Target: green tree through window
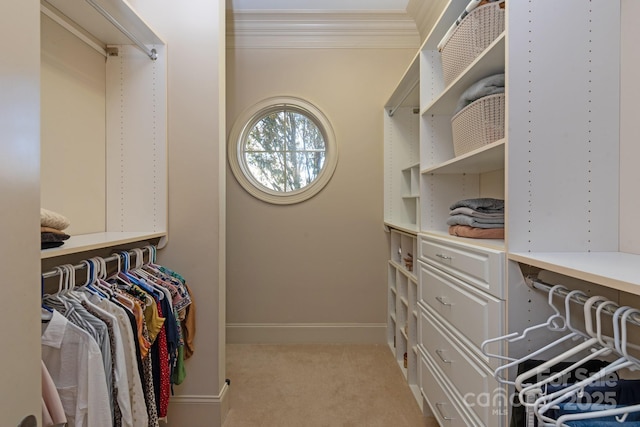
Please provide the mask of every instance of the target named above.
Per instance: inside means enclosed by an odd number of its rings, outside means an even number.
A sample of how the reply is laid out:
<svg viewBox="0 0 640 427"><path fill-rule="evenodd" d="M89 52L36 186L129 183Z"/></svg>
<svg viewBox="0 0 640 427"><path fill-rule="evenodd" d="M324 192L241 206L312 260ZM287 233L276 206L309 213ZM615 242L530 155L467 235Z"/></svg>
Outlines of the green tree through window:
<svg viewBox="0 0 640 427"><path fill-rule="evenodd" d="M278 192L288 192L298 190L305 187L314 181L320 173L324 164L326 147L322 133L318 127L311 119L304 115L296 112L283 110L271 113L260 119L253 127L249 133L244 146L244 157L249 170L256 180L266 187Z"/></svg>

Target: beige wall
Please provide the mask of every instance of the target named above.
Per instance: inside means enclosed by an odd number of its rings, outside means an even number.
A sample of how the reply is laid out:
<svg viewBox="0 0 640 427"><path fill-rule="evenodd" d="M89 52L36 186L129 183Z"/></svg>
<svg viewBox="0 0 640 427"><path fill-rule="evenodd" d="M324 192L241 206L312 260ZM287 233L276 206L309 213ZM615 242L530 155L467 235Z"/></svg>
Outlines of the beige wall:
<svg viewBox="0 0 640 427"><path fill-rule="evenodd" d="M194 356L186 362L187 377L183 384L176 386L169 413L169 426L215 427L220 425L226 403L224 367L224 274L225 270L224 184L225 134L224 109L224 2L207 0L180 2L165 0L136 0L130 2L167 43L168 62L169 228L169 241L167 247L158 253L158 261L184 274L195 296L197 311L197 330Z"/></svg>
<svg viewBox="0 0 640 427"><path fill-rule="evenodd" d="M39 224L40 110L40 47L39 2L22 0L4 3L0 17L0 49L2 56L0 67L0 127L2 134L0 141L0 210L2 242L0 246L0 269L2 273L2 298L0 302L0 320L4 326L0 332L0 340L3 344L0 395L0 426L17 426L26 415L34 415L40 420L41 404L40 319L39 265L38 228Z"/></svg>
<svg viewBox="0 0 640 427"><path fill-rule="evenodd" d="M100 232L105 231L106 212L105 199L105 137L105 101L106 79L105 57L42 13L41 18L42 44L41 63L42 90L41 95L41 155L43 160L41 170L41 207L66 215L72 225L65 231L72 235Z"/></svg>
<svg viewBox="0 0 640 427"><path fill-rule="evenodd" d="M241 111L265 98L280 95L300 96L313 103L325 113L333 124L339 149L339 158L336 172L326 188L312 199L293 206L275 206L257 200L244 191L227 168L227 321L228 342L247 341L321 341L358 340L383 342L386 310L386 281L387 237L383 229L383 106L415 53L414 49L236 49L227 53L227 129L231 127ZM294 328L303 323L307 328Z"/></svg>

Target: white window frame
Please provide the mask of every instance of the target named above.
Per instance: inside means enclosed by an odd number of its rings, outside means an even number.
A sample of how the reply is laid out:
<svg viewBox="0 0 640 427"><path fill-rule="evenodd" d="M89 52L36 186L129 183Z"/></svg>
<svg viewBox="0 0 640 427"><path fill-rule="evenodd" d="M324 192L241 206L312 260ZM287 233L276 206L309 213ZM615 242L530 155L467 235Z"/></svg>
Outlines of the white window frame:
<svg viewBox="0 0 640 427"><path fill-rule="evenodd" d="M338 159L338 150L334 132L329 120L321 110L309 102L300 98L287 96L264 99L246 110L238 117L231 130L228 142L228 158L231 170L239 184L251 195L263 201L274 204L293 204L305 201L317 194L328 184L336 168ZM298 190L287 192L279 192L266 187L255 179L244 162L243 147L248 134L259 120L274 111L282 110L284 108L305 115L317 125L325 140L325 160L322 169L315 180L308 185Z"/></svg>

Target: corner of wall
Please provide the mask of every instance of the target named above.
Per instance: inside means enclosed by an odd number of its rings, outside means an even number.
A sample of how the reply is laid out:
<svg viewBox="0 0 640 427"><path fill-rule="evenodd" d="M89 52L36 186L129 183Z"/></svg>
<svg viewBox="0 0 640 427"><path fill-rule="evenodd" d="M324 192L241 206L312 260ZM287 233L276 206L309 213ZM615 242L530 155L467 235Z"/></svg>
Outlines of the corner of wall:
<svg viewBox="0 0 640 427"><path fill-rule="evenodd" d="M188 425L190 427L222 427L230 409L230 387L225 381L218 395L179 395L171 398L167 423L167 427L183 427Z"/></svg>

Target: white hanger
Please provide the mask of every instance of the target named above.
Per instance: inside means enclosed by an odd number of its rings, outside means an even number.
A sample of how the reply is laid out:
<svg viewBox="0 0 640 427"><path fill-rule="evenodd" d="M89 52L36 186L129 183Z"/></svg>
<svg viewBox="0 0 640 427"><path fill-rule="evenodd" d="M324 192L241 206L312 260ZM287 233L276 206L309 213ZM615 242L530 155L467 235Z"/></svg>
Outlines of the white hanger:
<svg viewBox="0 0 640 427"><path fill-rule="evenodd" d="M556 422L555 426L566 426L565 422L576 420L592 419L610 416L616 416L616 420L621 424L625 422L629 413L640 411L640 404L632 405L590 412L575 414L568 414L560 416ZM640 368L640 360L630 356L627 351L628 346L627 337L627 327L628 317L633 314L640 314L640 310L634 308L622 307L614 314L616 321L613 326L617 326L617 318L622 311L622 338L616 345L623 355L623 358L627 360L624 364L630 363L633 368L634 364L636 369Z"/></svg>
<svg viewBox="0 0 640 427"><path fill-rule="evenodd" d="M517 376L515 382L513 383L518 391L522 391L524 387L524 381L533 377L536 377L545 372L550 368L569 357L587 349L593 345L593 343L585 344L588 340L574 347L569 350ZM580 294L586 296L582 291L575 290L568 293L565 299L565 321L566 327L572 332L567 335L541 348L545 351L565 341L569 338L584 337L584 333L575 328L571 325L570 316L571 311L570 306L572 295ZM539 349L536 354L543 353Z"/></svg>
<svg viewBox="0 0 640 427"><path fill-rule="evenodd" d="M547 401L540 406L536 406L536 414L541 419L548 420L550 419L543 414L557 404L562 402L570 398L581 391L586 387L601 379L606 377L621 369L627 368L634 369L634 365L636 365L636 361L632 361L623 356L587 378L570 385L563 389L542 397L535 402L540 403ZM624 306L617 309L613 316L614 334L615 344L618 352L622 355L622 346L627 344L626 339L626 326L623 327L622 338L620 338L618 319L623 313L631 308ZM580 420L585 418L576 418Z"/></svg>
<svg viewBox="0 0 640 427"><path fill-rule="evenodd" d="M485 340L481 345L481 350L485 356L511 362L521 362L535 356L533 355L528 355L523 358L518 359L498 354L493 354L488 352L487 347L489 344L500 341L505 341L509 343L512 343L526 338L529 333L539 329L545 328L556 331L562 331L566 330L566 324L563 317L553 303L553 295L557 289L567 289L561 285L556 285L549 290L548 303L554 312L544 323L526 328L522 333L518 332L509 333L509 334L498 337ZM504 381L499 375L495 378L500 382Z"/></svg>
<svg viewBox="0 0 640 427"><path fill-rule="evenodd" d="M601 320L600 318L602 306L609 304L616 304L604 297L598 296L594 296L586 301L584 310L585 318L585 327L587 334L597 339L597 343L603 347L595 350L582 359L573 363L566 368L553 374L534 384L524 387L519 393L520 402L526 406L535 406L537 403L526 403L526 395L533 392L543 393L542 386L550 383L566 375L575 369L589 361L601 356L608 356L613 350L607 344L602 334ZM599 301L603 302L598 307L596 312L597 330L593 331L591 319L591 309L594 303Z"/></svg>

